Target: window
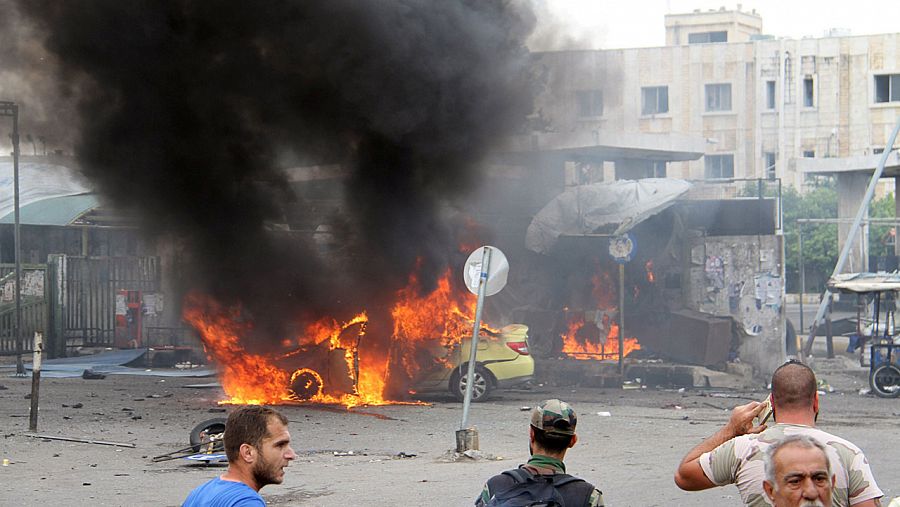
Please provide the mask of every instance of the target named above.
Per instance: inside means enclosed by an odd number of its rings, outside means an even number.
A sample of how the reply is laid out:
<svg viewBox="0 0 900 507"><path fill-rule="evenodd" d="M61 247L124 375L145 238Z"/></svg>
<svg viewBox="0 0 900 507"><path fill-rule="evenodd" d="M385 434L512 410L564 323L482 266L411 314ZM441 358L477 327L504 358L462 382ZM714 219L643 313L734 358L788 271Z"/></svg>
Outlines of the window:
<svg viewBox="0 0 900 507"><path fill-rule="evenodd" d="M766 107L770 110L774 110L776 106L776 96L775 81L766 81Z"/></svg>
<svg viewBox="0 0 900 507"><path fill-rule="evenodd" d="M727 42L727 31L716 31L712 32L708 32L692 33L688 35L688 44L707 43L714 43Z"/></svg>
<svg viewBox="0 0 900 507"><path fill-rule="evenodd" d="M603 105L602 90L584 90L576 92L577 97L578 113L578 117L595 117L602 116L603 112Z"/></svg>
<svg viewBox="0 0 900 507"><path fill-rule="evenodd" d="M874 76L875 84L875 103L900 102L900 74L891 74L889 75L878 75Z"/></svg>
<svg viewBox="0 0 900 507"><path fill-rule="evenodd" d="M668 112L668 90L667 86L661 86L657 87L642 87L642 115L648 115L664 113Z"/></svg>
<svg viewBox="0 0 900 507"><path fill-rule="evenodd" d="M666 176L667 163L664 161L653 161L651 164L651 177L656 178L665 178Z"/></svg>
<svg viewBox="0 0 900 507"><path fill-rule="evenodd" d="M767 152L764 154L765 162L765 177L770 180L774 180L776 176L776 153L772 152Z"/></svg>
<svg viewBox="0 0 900 507"><path fill-rule="evenodd" d="M706 111L731 111L731 84L708 84L705 86L706 94Z"/></svg>
<svg viewBox="0 0 900 507"><path fill-rule="evenodd" d="M802 154L803 156L803 158L815 158L815 151L813 150L804 150Z"/></svg>
<svg viewBox="0 0 900 507"><path fill-rule="evenodd" d="M814 82L812 77L806 77L803 81L804 103L804 107L814 107Z"/></svg>
<svg viewBox="0 0 900 507"><path fill-rule="evenodd" d="M873 154L881 154L884 152L884 148L873 148Z"/></svg>
<svg viewBox="0 0 900 507"><path fill-rule="evenodd" d="M707 155L704 157L705 161L705 176L707 179L730 178L734 178L734 156L729 154L730 155Z"/></svg>

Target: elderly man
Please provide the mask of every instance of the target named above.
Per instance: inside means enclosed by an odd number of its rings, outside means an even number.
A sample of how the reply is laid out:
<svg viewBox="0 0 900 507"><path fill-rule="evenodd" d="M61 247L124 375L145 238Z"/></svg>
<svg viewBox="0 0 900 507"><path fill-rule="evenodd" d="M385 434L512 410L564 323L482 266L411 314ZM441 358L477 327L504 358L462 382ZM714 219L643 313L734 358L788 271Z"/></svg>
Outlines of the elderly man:
<svg viewBox="0 0 900 507"><path fill-rule="evenodd" d="M543 402L532 411L529 433L529 448L532 458L518 469L508 470L489 479L475 503L477 507L500 505L564 505L570 507L600 507L604 506L601 492L588 482L567 474L563 460L568 449L572 448L578 440L575 431L577 420L575 412L568 404L557 399L551 399Z"/></svg>
<svg viewBox="0 0 900 507"><path fill-rule="evenodd" d="M271 408L259 406L248 406L236 410L229 415L225 426L224 443L229 465L225 474L209 481L193 490L184 502L183 507L265 507L265 502L257 491L269 484L281 484L284 478L284 469L296 456L290 445L291 438L287 428L288 421L285 416Z"/></svg>
<svg viewBox="0 0 900 507"><path fill-rule="evenodd" d="M764 408L762 403L752 402L735 408L728 423L716 433L695 447L684 457L675 474L675 482L681 489L692 491L733 484L737 486L745 504L752 507L762 507L770 505L763 488L765 476L762 457L767 448L785 437L798 434L808 436L825 446L835 477L835 484L832 496L834 507L878 507L883 494L876 484L866 457L858 447L848 441L815 428L818 411L818 399L815 376L811 369L801 363L789 362L778 368L773 375L771 396L775 426L753 426L753 418Z"/></svg>
<svg viewBox="0 0 900 507"><path fill-rule="evenodd" d="M836 477L830 473L830 464L825 446L805 435L792 435L770 446L766 451L764 461L766 478L763 484L766 494L775 507L830 507L832 503L832 493Z"/></svg>

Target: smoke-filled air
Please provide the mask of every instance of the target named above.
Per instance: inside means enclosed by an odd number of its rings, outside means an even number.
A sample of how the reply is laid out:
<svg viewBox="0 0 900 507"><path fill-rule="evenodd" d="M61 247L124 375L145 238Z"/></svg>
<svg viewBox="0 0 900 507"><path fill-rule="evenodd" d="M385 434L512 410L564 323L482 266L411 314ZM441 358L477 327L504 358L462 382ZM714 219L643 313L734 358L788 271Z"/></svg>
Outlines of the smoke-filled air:
<svg viewBox="0 0 900 507"><path fill-rule="evenodd" d="M55 65L53 72L61 96L77 111L76 158L97 189L114 208L137 213L148 234L170 239L180 250L183 290L206 293L226 308L238 303L256 324L255 334L280 338L294 319L313 317L353 300L364 301L404 286L415 271L423 288L433 287L458 243L440 209L477 182L479 164L488 150L519 127L531 108L526 40L535 21L525 2L472 0L332 1L122 1L64 2L27 0L18 3L19 15ZM342 225L333 231L345 254L337 259L322 259L299 235L274 231L296 199L283 172L287 168L315 164L340 164L346 171Z"/></svg>

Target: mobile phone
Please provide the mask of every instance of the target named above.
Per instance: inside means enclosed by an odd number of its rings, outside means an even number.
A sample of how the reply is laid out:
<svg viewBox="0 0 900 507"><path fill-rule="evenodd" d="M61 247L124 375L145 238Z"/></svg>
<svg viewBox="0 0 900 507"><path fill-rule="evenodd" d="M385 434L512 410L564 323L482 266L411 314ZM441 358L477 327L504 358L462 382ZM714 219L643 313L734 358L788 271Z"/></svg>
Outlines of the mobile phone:
<svg viewBox="0 0 900 507"><path fill-rule="evenodd" d="M771 418L773 412L772 407L771 398L770 394L762 403L763 407L758 414L754 419L755 426L765 425L767 421Z"/></svg>

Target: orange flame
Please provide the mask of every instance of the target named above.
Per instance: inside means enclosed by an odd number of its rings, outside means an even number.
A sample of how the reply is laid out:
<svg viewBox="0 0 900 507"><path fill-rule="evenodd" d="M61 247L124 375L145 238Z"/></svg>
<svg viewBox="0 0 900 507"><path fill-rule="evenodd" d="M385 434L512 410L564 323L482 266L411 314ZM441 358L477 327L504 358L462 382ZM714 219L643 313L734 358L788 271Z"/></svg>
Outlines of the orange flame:
<svg viewBox="0 0 900 507"><path fill-rule="evenodd" d="M440 348L446 349L458 343L461 338L471 335L476 302L464 288L452 286L449 268L430 293L420 294L418 278L411 275L408 286L398 292L391 313L393 328L390 353L386 354L365 345L364 337L369 319L364 311L344 324L326 317L308 325L298 336L281 340L282 347L296 347L288 352L265 355L248 353L241 344L241 338L253 333L252 324L241 321L240 308L224 308L209 297L194 293L185 299L184 319L199 331L208 357L219 365L221 382L228 399L222 402L230 404L273 404L302 401L353 406L407 403L388 399L386 389L389 377L396 376L403 382L413 380L425 366L452 367L447 358L433 351ZM328 377L325 373L334 360L345 363L347 378L341 373L339 378ZM294 369L283 368L284 363L295 364L304 361L314 361L315 365ZM498 331L483 326L489 333ZM347 388L343 389L332 389L335 385Z"/></svg>
<svg viewBox="0 0 900 507"><path fill-rule="evenodd" d="M415 378L423 366L417 357L419 350L424 347L450 347L458 343L462 337L471 336L476 302L468 293L460 290L454 290L451 283L451 273L449 268L438 281L437 286L431 293L420 296L418 279L414 275L410 277L408 285L398 293L398 300L391 310L394 326L392 341L392 352L396 355L403 374L409 379ZM441 362L440 355L431 359ZM402 372L394 371L396 375Z"/></svg>
<svg viewBox="0 0 900 507"><path fill-rule="evenodd" d="M268 358L255 354L249 354L240 344L240 336L252 331L252 325L240 321L239 309L225 309L212 300L192 293L186 299L184 318L196 328L203 339L205 348L208 354L212 353L220 365L220 380L223 388L230 398L227 403L248 404L277 403L290 400L285 388L288 380L288 373L273 365Z"/></svg>
<svg viewBox="0 0 900 507"><path fill-rule="evenodd" d="M648 260L645 264L646 276L648 283L655 283L655 275L653 271L653 260Z"/></svg>
<svg viewBox="0 0 900 507"><path fill-rule="evenodd" d="M569 323L567 332L563 335L563 347L562 352L576 359L584 360L596 358L618 360L619 356L619 345L618 341L619 327L616 323L609 320L607 316L604 316L604 323L608 325L608 331L605 338L604 343L592 342L588 339L579 339L579 332L584 328L585 324L583 317L571 319ZM623 357L627 357L630 353L641 348L636 338L623 338L623 347L624 353Z"/></svg>

